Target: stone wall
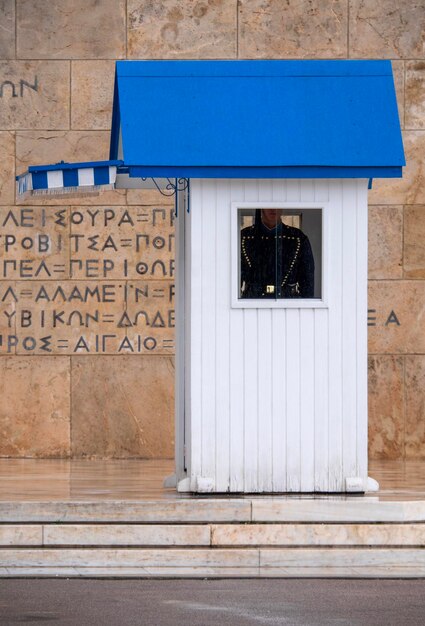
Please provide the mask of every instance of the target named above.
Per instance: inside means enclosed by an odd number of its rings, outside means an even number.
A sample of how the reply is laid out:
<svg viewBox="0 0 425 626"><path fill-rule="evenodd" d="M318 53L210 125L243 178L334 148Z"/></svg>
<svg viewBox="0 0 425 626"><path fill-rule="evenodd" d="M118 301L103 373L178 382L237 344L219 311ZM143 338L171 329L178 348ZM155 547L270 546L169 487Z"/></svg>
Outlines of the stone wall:
<svg viewBox="0 0 425 626"><path fill-rule="evenodd" d="M408 165L403 180L375 181L370 196L369 320L370 360L370 458L425 458L425 196L424 173L425 125L425 1L419 0L165 0L0 0L0 269L0 457L170 457L173 453L173 246L172 203L155 192L112 191L95 198L16 200L13 175L21 173L31 164L107 158L115 59L390 58L393 62Z"/></svg>

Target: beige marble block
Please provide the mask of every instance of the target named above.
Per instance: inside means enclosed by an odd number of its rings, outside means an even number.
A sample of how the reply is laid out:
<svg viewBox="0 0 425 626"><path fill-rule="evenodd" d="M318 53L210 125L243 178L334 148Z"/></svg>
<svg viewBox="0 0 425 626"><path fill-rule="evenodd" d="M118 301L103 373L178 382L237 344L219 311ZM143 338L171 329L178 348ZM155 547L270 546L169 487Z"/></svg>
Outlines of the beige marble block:
<svg viewBox="0 0 425 626"><path fill-rule="evenodd" d="M403 139L406 162L406 166L403 169L403 178L374 179L372 189L369 193L369 204L425 204L425 165L423 156L425 152L425 131L410 131L408 130L403 133Z"/></svg>
<svg viewBox="0 0 425 626"><path fill-rule="evenodd" d="M348 17L347 3L342 0L323 0L319 3L306 0L288 0L284 2L280 0L239 0L239 58L347 58L347 39Z"/></svg>
<svg viewBox="0 0 425 626"><path fill-rule="evenodd" d="M17 546L42 545L43 530L41 525L8 525L0 524L0 546Z"/></svg>
<svg viewBox="0 0 425 626"><path fill-rule="evenodd" d="M371 279L402 278L403 272L402 264L403 250L403 208L400 206L372 206L369 208L368 255L368 277Z"/></svg>
<svg viewBox="0 0 425 626"><path fill-rule="evenodd" d="M195 0L191 2L182 2L178 0L164 0L160 3L147 0L128 0L128 57L135 59L171 59L175 58L186 59L201 59L234 58L236 54L237 22L235 0Z"/></svg>
<svg viewBox="0 0 425 626"><path fill-rule="evenodd" d="M260 578L320 578L373 579L389 579L400 578L404 579L417 578L423 578L425 574L425 567L421 566L412 566L400 567L392 565L390 566L368 565L356 567L340 566L319 566L299 567L290 565L287 569L276 567L266 567L260 569Z"/></svg>
<svg viewBox="0 0 425 626"><path fill-rule="evenodd" d="M0 131L0 205L7 205L14 204L15 198L15 134L7 131Z"/></svg>
<svg viewBox="0 0 425 626"><path fill-rule="evenodd" d="M174 410L174 365L171 357L151 357L118 355L110 357L72 357L72 456L78 457L135 458L169 458L173 456L174 444L173 414Z"/></svg>
<svg viewBox="0 0 425 626"><path fill-rule="evenodd" d="M356 569L352 567L341 566L335 565L336 566L299 567L291 565L285 568L281 567L260 567L260 578L308 578L357 578L362 577L361 569Z"/></svg>
<svg viewBox="0 0 425 626"><path fill-rule="evenodd" d="M142 567L96 567L56 568L52 567L50 568L38 568L39 574L34 574L37 576L41 576L44 570L51 572L51 576L59 577L98 578L145 578L149 577L147 569ZM37 568L21 568L25 572L37 571ZM16 569L8 568L8 571L17 571ZM22 574L26 576L28 574Z"/></svg>
<svg viewBox="0 0 425 626"><path fill-rule="evenodd" d="M404 402L404 358L393 356L370 356L369 360L368 373L369 391L368 396L369 407L368 420L368 453L369 459L404 459L405 427Z"/></svg>
<svg viewBox="0 0 425 626"><path fill-rule="evenodd" d="M258 566L258 550L248 549L244 550L232 549L174 549L170 548L160 549L80 549L76 548L65 550L51 548L38 550L29 548L17 550L9 547L9 549L0 549L0 566L11 566L32 567L36 566L95 567L157 567L172 568L179 567L183 568L200 567L253 567Z"/></svg>
<svg viewBox="0 0 425 626"><path fill-rule="evenodd" d="M210 498L206 499L183 496L177 496L175 492L168 498L161 492L158 498L158 490L151 492L148 488L141 486L139 494L146 496L141 500L134 496L130 499L109 499L104 497L105 487L109 484L107 480L99 482L104 487L96 494L96 498L88 497L84 503L84 490L71 487L68 497L62 495L56 503L52 494L53 488L50 486L49 497L38 495L35 502L33 497L24 498L20 491L20 497L11 502L4 498L0 499L0 521L10 523L23 522L68 523L72 522L79 523L149 523L156 524L160 523L221 522L249 522L251 518L251 501L233 498L226 499ZM423 520L425 517L422 509L422 517L414 517L413 520ZM137 465L133 472L137 474ZM71 496L75 501L68 501Z"/></svg>
<svg viewBox="0 0 425 626"><path fill-rule="evenodd" d="M418 566L402 567L371 566L353 567L300 567L292 566L286 569L279 567L208 567L204 566L198 567L104 567L53 567L0 567L0 578L16 577L23 578L147 578L191 578L295 578L352 578L356 579L379 578L400 578L404 579L421 578L425 577L425 567Z"/></svg>
<svg viewBox="0 0 425 626"><path fill-rule="evenodd" d="M17 174L21 174L27 170L30 165L59 163L62 159L66 162L80 162L102 160L109 159L110 132L106 131L18 131L16 139L16 168ZM125 201L125 190L117 191L105 191L98 195L78 196L78 205L122 205ZM30 205L69 205L70 199L51 196L30 196L26 199L18 198L16 203Z"/></svg>
<svg viewBox="0 0 425 626"><path fill-rule="evenodd" d="M158 207L172 207L174 210L175 198L174 194L164 195L159 191L155 189L142 189L138 190L134 189L129 189L127 192L127 203L130 205L151 206Z"/></svg>
<svg viewBox="0 0 425 626"><path fill-rule="evenodd" d="M312 546L389 546L396 545L425 546L425 526L420 524L264 524L234 525L212 525L211 546Z"/></svg>
<svg viewBox="0 0 425 626"><path fill-rule="evenodd" d="M1 0L0 4L1 20L0 54L0 59L10 59L15 58L15 0Z"/></svg>
<svg viewBox="0 0 425 626"><path fill-rule="evenodd" d="M71 128L78 130L88 129L93 130L110 130L112 121L112 106L114 89L115 61L96 60L94 61L73 61L71 65Z"/></svg>
<svg viewBox="0 0 425 626"><path fill-rule="evenodd" d="M403 578L407 579L412 578L425 578L425 567L420 565L414 566L393 566L389 567L381 566L371 566L373 567L364 566L360 568L353 568L356 574L356 578L362 577L363 578Z"/></svg>
<svg viewBox="0 0 425 626"><path fill-rule="evenodd" d="M69 234L65 221L62 217L67 215L66 207L61 212L35 207L29 207L5 206L0 208L0 275L7 280L41 280L45 281L69 278Z"/></svg>
<svg viewBox="0 0 425 626"><path fill-rule="evenodd" d="M7 568L0 568L0 576L9 578L14 577L23 578L27 577L32 578L45 578L60 577L65 578L80 577L82 576L76 568L58 567L16 567L12 566Z"/></svg>
<svg viewBox="0 0 425 626"><path fill-rule="evenodd" d="M0 431L3 435L0 439L0 456L27 457L65 457L69 455L70 437L70 363L68 357L35 356L29 357L0 357Z"/></svg>
<svg viewBox="0 0 425 626"><path fill-rule="evenodd" d="M372 497L359 498L348 497L344 499L326 499L258 498L252 499L252 521L259 522L298 522L302 523L311 522L319 522L362 523L369 522L373 523L382 522L425 522L425 501L381 501Z"/></svg>
<svg viewBox="0 0 425 626"><path fill-rule="evenodd" d="M396 59L409 58L424 58L425 53L423 37L425 26L425 13L422 0L349 0L350 13L349 34L349 51L350 57L370 58L392 58Z"/></svg>
<svg viewBox="0 0 425 626"><path fill-rule="evenodd" d="M157 567L147 566L145 569L147 577L160 577L165 578L169 577L176 578L238 578L258 578L260 573L259 565L253 566L233 566L225 564L223 566L217 565L209 566L205 565L201 566L164 566ZM203 605L200 610L204 610Z"/></svg>
<svg viewBox="0 0 425 626"><path fill-rule="evenodd" d="M406 206L404 210L404 244L403 267L405 277L412 278L425 278L425 204L418 206Z"/></svg>
<svg viewBox="0 0 425 626"><path fill-rule="evenodd" d="M54 281L49 282L37 281L16 283L19 300L16 304L16 332L18 343L16 348L17 354L28 354L25 344L25 337L31 337L34 344L30 344L32 354L82 355L95 354L114 354L118 352L121 344L125 346L126 328L119 325L125 309L125 283L115 281L78 281L71 280L62 282Z"/></svg>
<svg viewBox="0 0 425 626"><path fill-rule="evenodd" d="M425 61L406 61L406 68L406 128L411 129L425 129Z"/></svg>
<svg viewBox="0 0 425 626"><path fill-rule="evenodd" d="M396 92L397 104L399 116L400 125L402 129L405 128L405 62L400 60L393 60L392 63L394 82Z"/></svg>
<svg viewBox="0 0 425 626"><path fill-rule="evenodd" d="M96 263L101 274L106 260L108 264L106 276L91 276L92 278L169 280L174 278L174 238L174 224L173 209L169 207L111 207L105 206L94 209L86 209L82 207L71 207L71 258L73 262L72 276L77 279L87 278L87 261L91 262L94 268ZM83 261L82 266L77 260Z"/></svg>
<svg viewBox="0 0 425 626"><path fill-rule="evenodd" d="M0 568L0 577L39 578L124 578L177 578L181 579L186 578L192 579L197 578L256 578L260 575L258 567L217 567L195 566L169 567L77 567L73 568L65 567L18 567Z"/></svg>
<svg viewBox="0 0 425 626"><path fill-rule="evenodd" d="M321 548L313 549L303 548L295 550L289 548L277 549L260 549L260 567L285 567L335 567L336 563L340 567L359 567L367 566L406 567L425 566L425 551L410 548L400 549L394 548L382 549L373 549L361 548L354 550L350 549L336 548L332 550Z"/></svg>
<svg viewBox="0 0 425 626"><path fill-rule="evenodd" d="M67 546L71 545L80 546L156 546L210 546L210 529L208 525L157 525L123 524L115 525L111 524L93 525L88 524L80 525L69 524L65 525L56 525L52 524L44 526L43 541L45 546ZM3 526L0 526L0 544L2 539L1 531Z"/></svg>
<svg viewBox="0 0 425 626"><path fill-rule="evenodd" d="M0 120L0 129L69 129L70 69L70 63L66 61L1 61L0 66L0 91L1 95Z"/></svg>
<svg viewBox="0 0 425 626"><path fill-rule="evenodd" d="M406 459L425 459L425 355L412 356L408 355L406 359L406 432L405 436L406 440Z"/></svg>
<svg viewBox="0 0 425 626"><path fill-rule="evenodd" d="M425 307L425 281L414 280L392 281L373 281L369 281L368 320L369 354L425 354L425 337L423 315Z"/></svg>
<svg viewBox="0 0 425 626"><path fill-rule="evenodd" d="M43 0L20 0L17 5L17 56L22 59L46 58L67 59L89 59L104 58L108 59L123 58L125 54L126 39L125 28L125 0L74 0L70 4L69 0L57 0L53 3L47 3Z"/></svg>

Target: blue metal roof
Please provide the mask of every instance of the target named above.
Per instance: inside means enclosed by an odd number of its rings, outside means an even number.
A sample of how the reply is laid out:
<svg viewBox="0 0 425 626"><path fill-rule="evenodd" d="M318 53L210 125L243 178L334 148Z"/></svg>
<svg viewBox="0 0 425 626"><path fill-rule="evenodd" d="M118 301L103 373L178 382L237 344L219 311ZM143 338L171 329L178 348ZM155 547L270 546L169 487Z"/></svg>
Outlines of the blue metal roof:
<svg viewBox="0 0 425 626"><path fill-rule="evenodd" d="M405 162L391 65L391 61L121 61L117 62L111 149L111 159L122 158L132 176L199 177L365 177L398 177Z"/></svg>

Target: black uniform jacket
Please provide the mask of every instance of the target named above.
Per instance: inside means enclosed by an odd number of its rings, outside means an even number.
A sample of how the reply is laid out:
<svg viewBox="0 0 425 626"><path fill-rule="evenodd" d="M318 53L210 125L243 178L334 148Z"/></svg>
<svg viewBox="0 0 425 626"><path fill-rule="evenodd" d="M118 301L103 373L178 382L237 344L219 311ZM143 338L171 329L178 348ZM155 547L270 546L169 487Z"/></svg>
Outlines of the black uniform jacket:
<svg viewBox="0 0 425 626"><path fill-rule="evenodd" d="M281 223L274 229L269 229L261 223L242 229L241 234L241 298L314 298L314 261L310 243L306 235L300 230Z"/></svg>

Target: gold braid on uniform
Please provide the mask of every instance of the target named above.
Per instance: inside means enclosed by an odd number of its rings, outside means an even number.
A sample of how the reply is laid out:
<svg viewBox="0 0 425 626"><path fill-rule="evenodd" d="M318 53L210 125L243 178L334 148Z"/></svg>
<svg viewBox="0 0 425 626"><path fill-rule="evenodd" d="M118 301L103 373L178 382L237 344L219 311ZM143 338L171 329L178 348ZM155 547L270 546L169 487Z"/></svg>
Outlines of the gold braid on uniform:
<svg viewBox="0 0 425 626"><path fill-rule="evenodd" d="M241 246L243 254L247 263L250 268L252 267L251 262L247 253L245 243L247 238L253 238L251 237L247 237L243 236L242 239Z"/></svg>
<svg viewBox="0 0 425 626"><path fill-rule="evenodd" d="M297 241L297 245L295 253L293 259L289 268L281 284L281 288L285 285L298 257L301 245L301 241L299 237L284 235L279 235L278 238L282 239L288 239ZM252 236L247 235L242 237L241 246L243 255L249 267L251 268L252 264L247 252L246 247L246 240L255 238L252 234ZM268 239L271 237L267 235L262 235L261 238L264 239ZM276 239L278 237L275 234L274 238Z"/></svg>
<svg viewBox="0 0 425 626"><path fill-rule="evenodd" d="M287 273L284 278L281 284L281 288L285 285L298 257L301 245L301 243L300 238L296 237L285 237L284 235L285 238L292 239L297 241L297 246L294 257L289 268Z"/></svg>

